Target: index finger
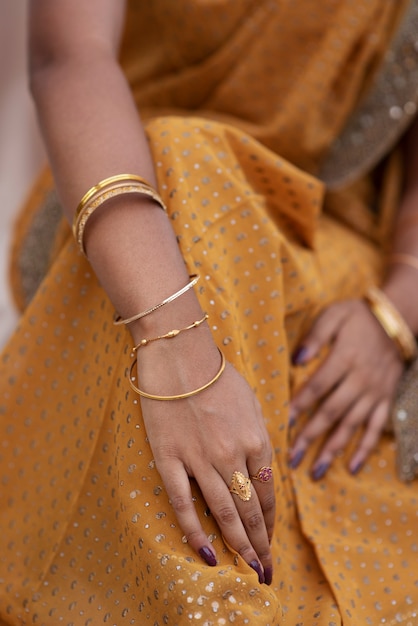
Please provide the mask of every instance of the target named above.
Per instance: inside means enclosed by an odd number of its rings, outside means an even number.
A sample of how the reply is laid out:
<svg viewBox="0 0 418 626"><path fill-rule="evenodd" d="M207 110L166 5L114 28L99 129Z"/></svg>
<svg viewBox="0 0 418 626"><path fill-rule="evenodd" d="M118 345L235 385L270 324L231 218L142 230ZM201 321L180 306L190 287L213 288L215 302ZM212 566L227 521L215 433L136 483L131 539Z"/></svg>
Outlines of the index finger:
<svg viewBox="0 0 418 626"><path fill-rule="evenodd" d="M190 479L183 465L180 461L176 461L170 460L169 466L164 461L158 464L158 470L164 483L169 499L179 524L189 545L203 558L208 565L215 566L217 562L216 557L216 553L213 547L205 533L200 522L193 500L190 483Z"/></svg>

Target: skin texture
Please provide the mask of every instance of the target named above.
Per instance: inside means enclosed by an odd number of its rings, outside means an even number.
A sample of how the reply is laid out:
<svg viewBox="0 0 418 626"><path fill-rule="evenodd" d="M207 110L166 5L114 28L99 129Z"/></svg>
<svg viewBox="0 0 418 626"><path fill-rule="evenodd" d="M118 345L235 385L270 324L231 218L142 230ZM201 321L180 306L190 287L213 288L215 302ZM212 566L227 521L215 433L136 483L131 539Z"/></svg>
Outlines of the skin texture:
<svg viewBox="0 0 418 626"><path fill-rule="evenodd" d="M312 478L320 478L325 474L336 455L347 446L354 432L359 428L363 429L359 445L349 463L348 470L357 473L377 443L388 418L399 378L403 371L404 365L393 342L389 339L364 302L354 300L335 304L324 311L303 340L294 356L298 364L306 363L325 347L329 348L328 357L303 388L298 391L291 403L290 419L293 424L301 412L314 409L312 417L294 442L289 454L290 464L295 467L302 461L305 451L312 441L324 433L330 433L312 468ZM418 258L418 182L416 176L418 168L418 125L415 121L404 143L406 170L405 187L394 230L393 253L408 254ZM414 334L418 335L418 269L402 264L390 264L382 289L401 314Z"/></svg>
<svg viewBox="0 0 418 626"><path fill-rule="evenodd" d="M116 60L124 15L123 0L31 0L30 5L30 38L31 86L61 201L70 223L79 200L93 184L117 173L138 173L155 184L154 171L143 129L127 83ZM154 457L177 517L188 542L209 564L214 565L216 557L194 509L189 478L195 478L227 542L258 572L260 582L271 583L272 563L269 541L272 536L275 510L273 485L253 482L253 496L249 502L242 502L227 489L234 470L254 475L259 467L271 464L272 452L260 407L250 387L229 363L218 382L200 394L177 402L161 402L140 398L143 415ZM362 301L352 301L334 305L325 310L304 340L299 363L312 359L323 346L330 346L329 357L292 401L292 419L318 402L318 408L289 451L289 462L296 467L310 443L325 431L331 433L313 468L315 477L332 463L333 456L346 445L354 428L364 427L364 437L350 464L350 471L357 471L374 446L386 421L393 394L403 366L395 348ZM150 307L187 284L188 275L168 219L157 205L143 196L123 196L108 202L106 210L96 212L86 227L85 240L88 259L119 314L125 317ZM174 342L154 342L138 358L138 373L142 388L157 394L180 393L203 385L219 370L220 358L206 322L190 333L181 333ZM202 317L202 311L192 289L173 303L130 325L134 345L145 336L155 336L169 328L181 328ZM389 272L384 290L416 333L418 329L418 308L410 295L418 280L418 271L398 265ZM418 256L418 222L413 235L398 230L394 249ZM416 211L417 189L411 175L400 212Z"/></svg>
<svg viewBox="0 0 418 626"><path fill-rule="evenodd" d="M128 86L117 62L118 43L124 14L124 3L111 0L92 0L86 3L81 0L35 0L31 4L31 85L61 200L71 223L75 208L85 191L100 180L117 173L138 173L155 184L153 167L142 127ZM271 446L258 403L244 379L228 364L219 381L200 394L186 400L164 403L141 399L144 420L156 463L183 531L190 545L211 565L216 563L212 545L204 533L192 501L189 477L195 477L226 539L258 573L260 582L271 583L272 563L269 541L273 531L274 513L274 492L272 483L265 485L254 484L251 502L243 502L229 492L228 485L235 470L254 475L260 466L270 465L272 457ZM142 196L123 196L108 203L106 211L97 211L86 228L85 244L89 260L115 307L124 318L148 308L179 289L188 282L188 275L168 219L156 204ZM183 333L173 342L154 342L139 356L138 373L142 386L151 392L171 395L199 387L212 378L219 369L220 358L206 322L190 333ZM155 336L169 328L184 327L203 315L194 292L190 289L183 297L130 326L135 345L145 336ZM186 445L183 432L189 432Z"/></svg>

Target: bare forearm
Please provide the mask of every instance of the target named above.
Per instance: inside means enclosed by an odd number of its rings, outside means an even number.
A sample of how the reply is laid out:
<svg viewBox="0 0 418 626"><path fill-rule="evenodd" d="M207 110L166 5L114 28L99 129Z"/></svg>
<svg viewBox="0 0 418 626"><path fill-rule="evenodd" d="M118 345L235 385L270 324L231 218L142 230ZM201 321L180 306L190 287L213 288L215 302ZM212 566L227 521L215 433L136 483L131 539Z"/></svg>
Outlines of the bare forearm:
<svg viewBox="0 0 418 626"><path fill-rule="evenodd" d="M121 173L136 173L155 183L153 165L145 135L127 83L116 61L105 53L98 53L93 59L91 55L57 62L39 69L32 77L32 87L59 194L69 221L81 197L90 187L106 177ZM128 316L161 300L187 282L187 274L168 218L155 203L142 196L121 196L97 211L88 224L85 241L89 259L104 287L120 313ZM198 312L198 304L190 293L186 300Z"/></svg>
<svg viewBox="0 0 418 626"><path fill-rule="evenodd" d="M117 63L107 52L89 50L83 55L55 61L32 72L31 85L43 134L49 153L59 194L70 222L79 200L86 190L101 179L122 172L139 172L154 183L153 167L143 129L126 80Z"/></svg>

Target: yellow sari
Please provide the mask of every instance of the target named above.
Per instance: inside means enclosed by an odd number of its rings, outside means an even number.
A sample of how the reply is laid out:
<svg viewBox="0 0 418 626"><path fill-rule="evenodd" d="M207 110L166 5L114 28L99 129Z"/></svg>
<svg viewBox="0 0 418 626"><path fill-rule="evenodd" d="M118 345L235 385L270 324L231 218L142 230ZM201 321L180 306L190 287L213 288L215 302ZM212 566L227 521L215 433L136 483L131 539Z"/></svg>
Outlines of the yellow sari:
<svg viewBox="0 0 418 626"><path fill-rule="evenodd" d="M216 568L207 567L183 541L147 441L137 398L127 380L131 342L128 332L112 325L113 308L66 229L61 228L46 277L23 314L19 327L2 355L0 399L0 525L0 623L6 625L173 624L224 624L337 626L418 624L418 585L415 532L418 491L396 480L393 441L385 437L361 473L355 477L346 472L347 454L338 458L324 479L313 483L308 470L316 452L313 448L298 470L288 468L287 453L293 434L288 426L288 402L294 389L310 374L309 368L291 367L289 356L319 311L334 300L359 296L382 275L380 220L368 207L385 202L368 175L342 191L328 194L315 174L376 73L407 3L255 0L160 0L130 4L122 61L147 130L159 184L190 273L202 275L198 295L219 347L253 387L263 409L274 450L277 521L273 540L274 576L272 587L258 584L256 573L226 545L197 488L193 489L199 516L220 560ZM14 270L18 299L24 304L20 240L33 223L30 211L22 220ZM364 216L358 232L331 215L344 201L344 213Z"/></svg>

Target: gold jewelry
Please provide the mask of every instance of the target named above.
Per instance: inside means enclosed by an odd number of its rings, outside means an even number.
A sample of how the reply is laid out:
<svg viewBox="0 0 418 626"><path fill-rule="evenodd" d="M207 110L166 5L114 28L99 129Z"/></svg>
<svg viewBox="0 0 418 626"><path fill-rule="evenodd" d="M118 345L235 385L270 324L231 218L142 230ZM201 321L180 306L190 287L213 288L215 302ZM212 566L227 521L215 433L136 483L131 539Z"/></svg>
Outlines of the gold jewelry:
<svg viewBox="0 0 418 626"><path fill-rule="evenodd" d="M83 241L85 228L88 220L99 207L105 202L119 195L137 193L151 197L165 212L167 209L161 197L153 187L144 179L140 176L128 174L122 174L105 179L87 191L81 200L75 212L73 223L73 234L83 254L85 254Z"/></svg>
<svg viewBox="0 0 418 626"><path fill-rule="evenodd" d="M251 482L249 478L239 471L234 471L229 488L230 492L236 495L243 501L249 501L252 495L251 488Z"/></svg>
<svg viewBox="0 0 418 626"><path fill-rule="evenodd" d="M251 479L254 480L265 483L270 481L272 479L273 475L273 471L271 467L269 466L262 466L255 475L250 476Z"/></svg>
<svg viewBox="0 0 418 626"><path fill-rule="evenodd" d="M414 268L418 270L418 258L412 255L404 253L393 253L389 259L391 264L395 264L398 263L407 265Z"/></svg>
<svg viewBox="0 0 418 626"><path fill-rule="evenodd" d="M394 341L403 360L408 361L412 360L417 354L417 347L415 338L402 316L382 291L375 286L369 289L364 298L372 313L378 321L390 339Z"/></svg>
<svg viewBox="0 0 418 626"><path fill-rule="evenodd" d="M174 300L182 295L191 288L197 283L200 277L195 274L189 276L190 280L185 286L158 304L142 312L131 317L126 319L122 319L120 315L115 315L113 322L114 325L129 324L142 318L148 315Z"/></svg>
<svg viewBox="0 0 418 626"><path fill-rule="evenodd" d="M140 176L132 174L119 174L102 180L94 186L89 189L84 195L81 200L77 208L75 213L74 220L76 220L86 204L90 201L92 197L105 188L114 184L115 183L124 183L127 181L133 181L138 182L152 189L152 185L144 178Z"/></svg>
<svg viewBox="0 0 418 626"><path fill-rule="evenodd" d="M191 329L196 328L208 319L209 316L206 312L201 319L194 322L188 326L180 329L174 329L162 335L153 338L147 339L145 338L140 341L137 345L133 347L133 351L135 352L144 346L154 341L167 338L171 338L175 337L182 332Z"/></svg>
<svg viewBox="0 0 418 626"><path fill-rule="evenodd" d="M182 394L162 396L147 393L136 387L132 380L136 380L133 375L133 371L138 359L134 359L129 372L129 382L132 389L138 394L143 397L154 400L167 401L182 399L190 397L197 394L211 386L219 379L225 368L226 364L225 357L221 350L218 350L221 356L221 365L216 375L206 384L194 390Z"/></svg>

